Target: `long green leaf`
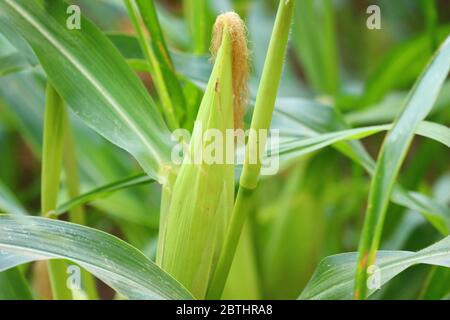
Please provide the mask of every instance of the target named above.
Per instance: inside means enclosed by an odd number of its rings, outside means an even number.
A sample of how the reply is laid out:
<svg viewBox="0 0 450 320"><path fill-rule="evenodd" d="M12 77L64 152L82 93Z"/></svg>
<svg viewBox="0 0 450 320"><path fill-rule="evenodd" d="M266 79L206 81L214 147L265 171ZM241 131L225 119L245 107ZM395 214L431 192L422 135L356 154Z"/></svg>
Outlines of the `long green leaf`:
<svg viewBox="0 0 450 320"><path fill-rule="evenodd" d="M54 214L59 215L64 213L76 207L87 203L91 201L94 201L107 196L117 191L141 185L148 184L155 181L144 174L140 174L135 176L119 180L92 190L68 201L68 202L62 204L55 210Z"/></svg>
<svg viewBox="0 0 450 320"><path fill-rule="evenodd" d="M396 92L386 96L386 98L380 102L367 108L356 110L345 115L347 122L353 125L368 125L383 122L392 122L401 111L402 105L408 94L407 92ZM444 85L433 109L430 114L431 115L443 110L450 104L450 83L448 80Z"/></svg>
<svg viewBox="0 0 450 320"><path fill-rule="evenodd" d="M165 44L163 40L153 1L138 2L139 10L150 33L152 46L149 44L145 34L144 29L140 21L139 15L132 1L128 0L123 0L127 9L134 27L138 35L138 39L146 59L150 63L155 86L159 95L162 106L162 110L168 124L173 131L179 127L179 122L177 118L181 118L181 114L184 110L184 97L180 88L178 81L173 72L170 58L165 51Z"/></svg>
<svg viewBox="0 0 450 320"><path fill-rule="evenodd" d="M155 68L160 66L163 72L164 82L166 83L167 89L173 102L175 109L181 114L185 112L185 99L179 82L176 76L174 67L164 36L159 20L155 4L153 0L137 0L136 2L142 17L143 21L147 28L150 34L150 40L158 62Z"/></svg>
<svg viewBox="0 0 450 320"><path fill-rule="evenodd" d="M358 266L356 277L355 297L364 299L366 290L367 267L375 263L376 255L381 239L384 222L390 197L394 188L394 184L417 128L422 120L426 117L431 110L450 70L450 36L441 47L413 89L406 103L404 110L387 136L380 152L370 190L365 222L360 241Z"/></svg>
<svg viewBox="0 0 450 320"><path fill-rule="evenodd" d="M291 138L286 137L286 141L282 142L279 147L279 152L282 156L293 157L297 157L321 149L325 147L342 141L351 140L358 140L386 130L390 130L393 125L381 125L377 126L374 126L358 128L326 133L314 137L308 138L291 137ZM423 121L425 122L420 123L417 129L416 134L432 139L441 143L450 148L450 129L445 126L431 122ZM276 150L270 150L273 152Z"/></svg>
<svg viewBox="0 0 450 320"><path fill-rule="evenodd" d="M45 218L16 216L0 215L0 249L7 255L0 255L0 270L5 270L22 263L26 257L28 261L59 258L70 260L80 265L121 294L131 299L192 299L191 295L177 282L173 278L163 271L136 249L128 244L109 234L90 228L70 223Z"/></svg>
<svg viewBox="0 0 450 320"><path fill-rule="evenodd" d="M50 6L45 8L33 1L19 0L0 0L0 20L18 30L31 45L54 87L63 97L78 116L99 133L115 144L128 151L137 159L148 174L157 180L163 173L163 167L169 163L171 143L170 134L154 103L137 77L128 66L117 50L101 32L87 19L81 19L82 30L67 30L66 25L66 5L60 1L52 1Z"/></svg>
<svg viewBox="0 0 450 320"><path fill-rule="evenodd" d="M353 298L354 277L356 262L358 257L358 253L346 253L328 257L320 263L310 281L298 299L320 299L325 300L338 299L347 300ZM419 264L426 264L442 266L450 268L450 236L437 243L418 252L396 251L379 251L377 255L377 265L378 269L373 274L373 279L374 289L369 290L369 295L374 293L378 283L381 287L401 272L414 265Z"/></svg>
<svg viewBox="0 0 450 320"><path fill-rule="evenodd" d="M332 131L340 131L348 129L348 126L336 109L322 104L316 101L296 98L283 98L278 100L277 108L275 110L274 118L272 128L281 128L281 135L301 134L307 137L314 137ZM334 144L333 146L356 163L360 165L372 176L375 170L375 162L365 149L360 141L349 141L344 144ZM444 235L448 235L447 224L443 218L448 216L448 210L441 210L444 206L438 202L421 194L422 201L420 201L420 211L428 220L434 214L441 217L438 223L434 218L430 221L434 226L438 225L438 230ZM398 183L390 199L395 203L414 210L418 209L417 193L404 190Z"/></svg>

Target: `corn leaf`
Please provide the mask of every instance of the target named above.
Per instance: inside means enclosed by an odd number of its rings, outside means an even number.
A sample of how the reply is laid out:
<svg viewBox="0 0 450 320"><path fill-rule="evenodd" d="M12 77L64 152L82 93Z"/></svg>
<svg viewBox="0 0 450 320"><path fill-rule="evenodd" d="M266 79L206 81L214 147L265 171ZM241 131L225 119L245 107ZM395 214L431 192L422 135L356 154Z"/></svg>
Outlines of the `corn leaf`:
<svg viewBox="0 0 450 320"><path fill-rule="evenodd" d="M332 145L341 141L354 140L359 140L377 133L391 129L393 125L381 125L377 126L374 126L358 128L326 133L310 138L286 137L284 142L280 143L280 154L289 157L297 157L321 149L326 146ZM450 128L436 123L424 121L420 123L417 129L416 134L432 139L439 142L448 147L450 147Z"/></svg>
<svg viewBox="0 0 450 320"><path fill-rule="evenodd" d="M283 98L278 100L277 108L275 109L274 120L272 128L282 128L281 133L285 132L288 136L299 132L308 137L313 137L320 133L324 133L332 131L340 131L348 129L348 126L340 113L335 109L322 104L316 101L296 98ZM349 141L344 144L339 143L333 145L336 149L364 168L372 176L375 170L375 162L365 149L360 141ZM420 201L421 212L427 219L431 216L424 213L432 213L440 217L438 222L433 219L430 221L444 235L448 234L446 227L447 223L441 218L448 217L448 210L442 210L443 205L428 197L421 195L422 201ZM391 199L394 203L404 206L413 210L418 209L417 193L404 190L399 184L396 184ZM446 127L443 131L445 140L447 129ZM428 130L427 135L434 135ZM441 124L436 126L442 128Z"/></svg>
<svg viewBox="0 0 450 320"><path fill-rule="evenodd" d="M375 254L380 244L384 222L390 197L394 188L394 184L400 170L403 161L412 142L415 131L421 122L431 110L450 70L450 36L440 48L416 84L407 100L403 111L386 137L378 158L370 190L365 222L361 237L359 251L360 255L359 262L364 261L357 270L355 296L364 299L366 287L365 281L367 268L375 262Z"/></svg>
<svg viewBox="0 0 450 320"><path fill-rule="evenodd" d="M149 175L156 179L160 178L162 167L167 164L171 146L170 134L155 105L138 78L126 64L120 54L104 35L87 19L81 19L82 30L67 30L66 25L66 5L60 1L52 1L50 6L44 7L34 1L12 0L1 0L0 5L0 19L3 23L16 28L32 47L53 85L78 116L96 131L115 144L131 153Z"/></svg>
<svg viewBox="0 0 450 320"><path fill-rule="evenodd" d="M27 261L61 258L69 260L78 264L120 293L129 299L192 299L191 295L177 282L136 249L130 245L109 234L90 228L70 223L44 218L0 215L0 248L3 252L0 256L0 270L6 270Z"/></svg>
<svg viewBox="0 0 450 320"><path fill-rule="evenodd" d="M58 206L54 213L55 215L59 215L64 213L76 207L108 196L117 191L154 182L154 180L144 174L140 174L134 176L119 180L103 186L94 189L86 193L80 195Z"/></svg>
<svg viewBox="0 0 450 320"><path fill-rule="evenodd" d="M323 300L340 299L345 300L352 299L353 295L355 267L358 255L356 252L335 255L325 258L319 265L309 283L298 299L319 299ZM381 287L397 275L413 265L420 264L425 264L441 266L450 268L450 237L447 237L437 243L417 252L399 251L379 251L377 255L377 264L379 273L374 273L374 277L380 276L380 285ZM376 290L370 290L369 295L374 293ZM374 278L374 285L379 280Z"/></svg>

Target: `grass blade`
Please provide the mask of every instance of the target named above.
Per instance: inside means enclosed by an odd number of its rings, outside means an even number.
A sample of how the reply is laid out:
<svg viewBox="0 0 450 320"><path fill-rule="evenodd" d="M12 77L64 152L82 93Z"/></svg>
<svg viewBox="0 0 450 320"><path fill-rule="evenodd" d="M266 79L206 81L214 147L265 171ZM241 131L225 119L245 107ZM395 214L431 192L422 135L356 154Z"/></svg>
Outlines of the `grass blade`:
<svg viewBox="0 0 450 320"><path fill-rule="evenodd" d="M149 44L140 21L139 15L132 1L125 0L125 4L135 29L138 35L138 39L143 53L151 66L152 73L155 83L163 108L163 112L170 127L173 131L178 128L184 112L184 97L179 83L175 75L173 65L165 44L153 1L136 1L144 22L151 36L151 42Z"/></svg>
<svg viewBox="0 0 450 320"><path fill-rule="evenodd" d="M135 176L129 177L94 189L86 193L80 195L62 204L54 211L54 215L60 215L71 210L72 209L82 205L108 196L115 192L129 188L142 185L148 184L154 182L153 179L144 174L140 174Z"/></svg>
<svg viewBox="0 0 450 320"><path fill-rule="evenodd" d="M279 147L279 152L283 159L297 158L300 156L319 150L323 148L343 141L358 140L365 138L383 131L387 131L392 129L393 125L387 124L388 125L371 126L326 133L309 138L305 138L292 136L286 136L284 141L282 141ZM433 122L423 121L418 125L416 134L431 139L444 145L450 148L450 128ZM280 138L284 138L282 134Z"/></svg>
<svg viewBox="0 0 450 320"><path fill-rule="evenodd" d="M380 243L386 211L393 188L402 163L413 139L415 131L420 123L430 112L436 100L450 69L450 36L440 48L413 89L407 101L403 111L386 138L380 152L370 190L365 222L360 241L358 264L355 285L355 299L364 299L366 295L367 268L376 263L376 253Z"/></svg>
<svg viewBox="0 0 450 320"><path fill-rule="evenodd" d="M66 259L77 263L123 295L131 299L192 299L191 295L178 283L166 273L159 268L139 251L128 244L111 235L94 229L70 223L50 219L35 217L19 217L0 215L0 248L18 257L18 262L22 263L19 258L25 256L32 256L31 260L36 260L60 258ZM11 258L6 265L0 256L0 263L3 271L18 264Z"/></svg>
<svg viewBox="0 0 450 320"><path fill-rule="evenodd" d="M354 285L354 278L356 262L358 257L358 253L345 253L326 258L320 263L309 283L298 299L315 299L331 300L338 299L347 300L352 298ZM442 266L450 268L450 237L447 237L437 243L417 252L397 251L379 251L377 254L377 264L379 268L380 282L378 283L382 286L400 273L410 267L417 264L426 264ZM369 295L374 293L375 289L369 290Z"/></svg>

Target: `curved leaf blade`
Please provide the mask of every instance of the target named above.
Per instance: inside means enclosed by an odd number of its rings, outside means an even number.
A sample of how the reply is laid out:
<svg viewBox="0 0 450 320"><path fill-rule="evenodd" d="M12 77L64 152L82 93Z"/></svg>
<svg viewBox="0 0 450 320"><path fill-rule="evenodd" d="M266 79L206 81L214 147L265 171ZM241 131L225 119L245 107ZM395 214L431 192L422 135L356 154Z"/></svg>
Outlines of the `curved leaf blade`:
<svg viewBox="0 0 450 320"><path fill-rule="evenodd" d="M61 258L77 263L120 293L131 299L189 299L193 297L177 281L158 267L138 250L125 242L113 236L98 230L71 223L38 217L32 217L0 215L0 248L9 260L0 255L0 265L3 271L22 263L28 257L28 261Z"/></svg>
<svg viewBox="0 0 450 320"><path fill-rule="evenodd" d="M169 161L171 143L169 131L151 98L140 81L128 66L117 50L109 41L91 22L83 18L81 22L82 26L81 30L67 30L66 25L66 7L62 1L53 1L46 9L34 1L12 0L1 0L0 5L0 20L17 29L31 45L54 87L68 103L74 112L96 131L115 144L131 153L149 175L156 179L160 178L164 167Z"/></svg>
<svg viewBox="0 0 450 320"><path fill-rule="evenodd" d="M389 124L385 125L371 126L326 133L309 138L297 137L286 138L287 141L281 143L279 152L282 156L295 157L306 154L343 141L358 140L365 138L380 132L390 130L393 126ZM416 133L418 135L432 139L450 148L450 129L442 125L436 123L424 121L419 124Z"/></svg>
<svg viewBox="0 0 450 320"><path fill-rule="evenodd" d="M103 186L99 187L70 200L62 204L57 208L53 214L58 215L62 214L76 207L87 203L107 196L117 191L129 188L147 184L154 182L154 180L144 174L140 174L134 176L119 180Z"/></svg>
<svg viewBox="0 0 450 320"><path fill-rule="evenodd" d="M355 252L335 255L326 258L320 263L310 281L298 299L314 299L329 300L333 299L346 300L352 299L354 286L354 277L356 262L359 254ZM450 268L450 235L437 243L418 252L396 251L379 251L377 255L377 265L380 277L380 285L382 286L403 271L412 266L418 264L425 264L436 265ZM376 291L371 289L368 295L372 294Z"/></svg>
<svg viewBox="0 0 450 320"><path fill-rule="evenodd" d="M431 110L438 97L439 93L450 70L450 36L442 45L412 90L407 100L403 111L386 137L379 155L370 189L365 221L360 241L358 265L356 277L355 297L364 299L366 288L367 267L374 263L381 239L384 222L390 198L394 188L394 184L418 126L426 117Z"/></svg>

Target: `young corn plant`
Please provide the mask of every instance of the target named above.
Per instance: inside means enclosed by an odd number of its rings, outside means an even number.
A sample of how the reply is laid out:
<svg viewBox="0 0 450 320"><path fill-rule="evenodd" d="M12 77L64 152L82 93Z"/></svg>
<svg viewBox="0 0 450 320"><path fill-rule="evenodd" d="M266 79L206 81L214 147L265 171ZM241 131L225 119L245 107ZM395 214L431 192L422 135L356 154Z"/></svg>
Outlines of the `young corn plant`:
<svg viewBox="0 0 450 320"><path fill-rule="evenodd" d="M419 23L412 24L402 15L404 2L388 1L381 6L382 29L371 29L356 5L326 0L234 1L185 0L168 6L166 1L141 0L131 1L0 0L0 299L445 299L450 297L450 177L448 168L450 85L450 17L439 1L421 1L407 10ZM266 176L266 163L278 165Z"/></svg>

